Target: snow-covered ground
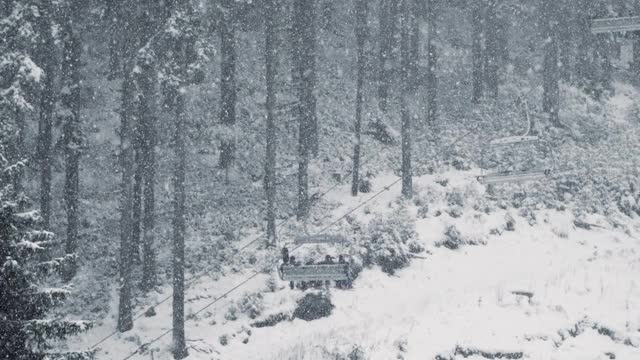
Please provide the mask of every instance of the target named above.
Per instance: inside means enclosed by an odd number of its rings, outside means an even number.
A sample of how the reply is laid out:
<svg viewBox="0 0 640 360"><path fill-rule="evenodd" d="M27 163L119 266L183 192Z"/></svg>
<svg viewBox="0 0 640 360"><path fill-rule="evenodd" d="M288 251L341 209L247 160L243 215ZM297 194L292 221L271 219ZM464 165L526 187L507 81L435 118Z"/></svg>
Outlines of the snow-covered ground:
<svg viewBox="0 0 640 360"><path fill-rule="evenodd" d="M191 359L455 359L510 358L579 360L588 359L640 359L640 223L629 217L618 221L594 215L580 217L578 227L572 210L547 209L533 201L523 210L488 202L484 188L476 183L472 172L452 172L415 178L416 202L399 201L399 185L392 187L352 215L363 222L400 206L406 207L410 216L415 216L417 237L427 250L414 259L410 266L390 276L375 268L363 270L350 290L330 289L334 310L330 317L308 322L300 319L286 320L271 327L255 328L250 323L278 313L290 314L303 293L279 281L269 290L270 274L261 274L203 311L206 305L253 274L250 269L202 278L187 290L186 331ZM171 326L171 300L155 308L156 316L139 318L132 331L112 337L98 347L97 359L123 359L135 350L169 330ZM362 194L357 198L348 197L349 186L344 186L326 197L333 208L330 218L337 218L373 194ZM170 359L171 337L170 332L131 358L136 359ZM114 330L116 317L114 313L102 324L76 340L72 347L86 348ZM245 294L260 293L261 312L257 319L250 319L244 312L231 310ZM436 246L449 226L456 226L462 237L480 245L464 245L455 250ZM376 192L396 179L392 174L375 178L373 187ZM464 203L451 205L450 193L461 193ZM149 306L170 293L170 287L153 299L148 299ZM111 309L118 309L115 295ZM504 225L512 217L513 228Z"/></svg>

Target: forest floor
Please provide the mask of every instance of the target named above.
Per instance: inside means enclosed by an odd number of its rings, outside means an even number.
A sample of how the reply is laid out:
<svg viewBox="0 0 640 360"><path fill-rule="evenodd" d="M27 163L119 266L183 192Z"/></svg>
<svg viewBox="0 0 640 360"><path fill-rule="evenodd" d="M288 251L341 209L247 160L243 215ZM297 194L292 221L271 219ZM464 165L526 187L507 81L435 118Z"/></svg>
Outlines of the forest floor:
<svg viewBox="0 0 640 360"><path fill-rule="evenodd" d="M399 188L393 187L352 215L363 223L401 207L415 220L417 239L427 250L412 260L411 266L390 276L376 268L363 270L350 290L329 289L334 309L329 317L309 322L298 319L284 321L272 327L256 328L250 324L276 314L291 314L303 292L289 289L284 283L267 274L257 276L237 290L205 310L201 310L218 296L253 274L249 271L226 269L222 275L204 277L187 290L186 331L191 359L350 359L428 359L497 358L498 353L508 358L553 359L638 359L640 351L640 222L594 215L576 217L570 209L550 210L534 204L520 209L485 202L484 197L492 197L474 180L475 171L453 172L416 177L416 201L409 202L398 200ZM171 301L155 308L156 315L139 319L132 331L114 336L98 347L98 359L120 359L171 328ZM83 348L94 343L115 329L117 300L114 294L111 313L101 325L76 340L72 347ZM373 195L367 193L351 199L348 186L343 186L326 200L334 206L330 217L337 217ZM132 358L137 359L170 359L171 337L169 333ZM452 226L459 230L460 248L453 250L440 245L445 229ZM241 303L250 294L260 294L256 313L243 311ZM374 179L374 189L382 189L397 178L390 174ZM464 194L464 203L452 206L447 197L452 191ZM164 287L157 298L170 294L170 287ZM144 312L145 308L139 306L134 313ZM158 300L149 298L147 305Z"/></svg>

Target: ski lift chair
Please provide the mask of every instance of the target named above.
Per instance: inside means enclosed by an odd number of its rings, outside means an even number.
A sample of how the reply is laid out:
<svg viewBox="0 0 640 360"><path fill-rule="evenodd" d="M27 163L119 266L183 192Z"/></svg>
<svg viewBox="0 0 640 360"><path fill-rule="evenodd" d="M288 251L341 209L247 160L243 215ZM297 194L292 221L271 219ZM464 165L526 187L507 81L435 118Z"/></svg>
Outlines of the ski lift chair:
<svg viewBox="0 0 640 360"><path fill-rule="evenodd" d="M497 170L491 172L483 167L481 175L477 177L479 182L485 184L519 183L542 180L551 175L553 166L546 167L537 165L532 168L518 170L511 168L505 168L503 164L498 164ZM528 124L527 130L524 135L501 138L492 140L488 145L488 150L494 152L497 150L508 149L514 150L519 147L528 146L532 146L536 149L535 151L544 161L550 158L553 162L553 157L544 155L540 148L541 145L545 145L543 141L537 136L530 135L532 122L529 117L526 101L524 101L525 110L525 114ZM488 151L483 151L481 163L485 166L485 153ZM528 164L519 164L523 166Z"/></svg>
<svg viewBox="0 0 640 360"><path fill-rule="evenodd" d="M523 170L518 170L501 168L499 163L497 171L490 172L484 169L482 175L478 177L478 181L484 184L519 183L542 180L551 175L552 167L536 167ZM520 147L524 145L530 145L537 146L543 142L537 136L520 136L516 137L512 137L497 139L489 143L489 149L507 148L511 148ZM483 154L483 164L484 162L484 152Z"/></svg>
<svg viewBox="0 0 640 360"><path fill-rule="evenodd" d="M334 280L338 284L346 284L350 286L352 278L352 273L350 263L340 254L338 263L334 263L330 256L326 256L324 261L316 264L308 264L302 265L293 257L289 255L288 247L282 248L282 262L278 269L278 274L283 281L288 281L292 290L297 282L302 283L304 287L308 283L323 283L327 284ZM295 243L298 247L307 244L331 244L335 243L344 244L347 242L345 237L341 235L329 235L321 234L312 236L299 236L295 238Z"/></svg>

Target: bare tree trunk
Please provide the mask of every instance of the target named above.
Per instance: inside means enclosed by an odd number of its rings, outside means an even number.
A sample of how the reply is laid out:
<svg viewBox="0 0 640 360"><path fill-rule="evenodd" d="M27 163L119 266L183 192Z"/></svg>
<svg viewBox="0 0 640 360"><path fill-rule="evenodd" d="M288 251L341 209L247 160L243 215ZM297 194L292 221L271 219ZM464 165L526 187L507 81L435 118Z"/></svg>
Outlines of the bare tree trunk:
<svg viewBox="0 0 640 360"><path fill-rule="evenodd" d="M559 12L558 19L564 19L563 21L559 21L558 25L559 67L559 75L561 79L567 82L571 81L572 72L571 61L576 40L572 35L572 18L573 20L572 7L566 2L562 2L559 8Z"/></svg>
<svg viewBox="0 0 640 360"><path fill-rule="evenodd" d="M296 0L294 4L294 36L300 36L295 43L298 45L294 59L295 67L295 77L297 81L298 108L299 112L298 170L298 204L297 215L298 219L303 219L308 216L310 209L310 202L308 190L308 169L313 143L313 135L315 111L315 99L314 95L315 81L315 66L314 21L313 16L314 0Z"/></svg>
<svg viewBox="0 0 640 360"><path fill-rule="evenodd" d="M188 354L185 343L184 316L184 295L185 287L184 283L185 239L186 228L185 215L185 182L186 160L185 130L184 96L176 91L175 98L176 123L175 144L175 150L176 158L175 171L173 180L174 184L174 211L173 230L174 234L173 245L173 352L175 360L185 358Z"/></svg>
<svg viewBox="0 0 640 360"><path fill-rule="evenodd" d="M156 136L156 120L157 116L156 101L158 94L155 84L158 82L156 64L150 59L139 59L137 65L140 71L135 73L138 90L136 97L136 111L138 122L137 157L136 161L137 165L136 181L141 189L134 198L139 197L139 203L134 206L139 215L134 215L138 223L135 227L138 231L137 240L142 242L142 278L140 286L143 291L150 291L156 284L156 264L154 247L155 237L155 186L156 162L155 158ZM156 31L156 27L169 16L168 9L173 4L165 3L160 5L154 0L144 0L145 11L138 22L140 30L141 43L146 44ZM139 242L135 244L140 250Z"/></svg>
<svg viewBox="0 0 640 360"><path fill-rule="evenodd" d="M363 104L364 96L364 84L366 60L365 46L367 35L367 0L356 0L356 27L357 59L357 65L356 104L354 149L352 179L352 186L351 190L352 196L357 196L359 191L360 177L361 138Z"/></svg>
<svg viewBox="0 0 640 360"><path fill-rule="evenodd" d="M316 0L302 0L307 2L307 6L305 9L307 21L303 37L303 44L305 56L306 70L305 83L307 104L310 128L309 141L309 145L311 153L316 158L319 153L319 139L320 139L318 118L316 109L317 101L315 94L315 89L317 84L316 65L316 48L317 44L316 19Z"/></svg>
<svg viewBox="0 0 640 360"><path fill-rule="evenodd" d="M109 70L108 77L111 81L121 75L121 53L123 49L122 45L123 43L121 36L122 35L121 30L123 25L122 21L124 17L122 11L123 5L122 0L106 0L106 11L105 15L109 24L109 64L108 62Z"/></svg>
<svg viewBox="0 0 640 360"><path fill-rule="evenodd" d="M139 123L133 130L134 158L133 192L132 215L132 236L131 240L132 244L132 260L135 263L139 263L140 259L140 251L142 224L142 196L143 186L142 151L141 137L142 135Z"/></svg>
<svg viewBox="0 0 640 360"><path fill-rule="evenodd" d="M220 92L221 96L220 113L220 122L230 130L223 140L221 146L221 150L219 164L220 168L225 169L228 174L235 159L235 140L236 106L237 98L235 73L236 73L235 25L235 6L233 1L225 0L223 3L222 15L219 24L221 55L221 61L220 66L221 71Z"/></svg>
<svg viewBox="0 0 640 360"><path fill-rule="evenodd" d="M129 331L133 326L132 309L132 276L131 272L132 264L132 198L133 156L131 142L131 119L130 115L132 110L131 101L133 90L128 67L125 67L125 73L123 81L122 90L121 129L120 128L121 146L120 152L122 168L121 198L120 249L120 279L121 285L120 292L118 320L118 330L121 332Z"/></svg>
<svg viewBox="0 0 640 360"><path fill-rule="evenodd" d="M25 160L28 156L25 147L25 133L26 129L25 116L24 111L20 109L15 109L15 116L17 128L17 132L15 142L15 146L14 150L15 152L15 156L12 160L12 163ZM13 177L13 184L14 192L17 196L23 192L22 178L24 173L23 169L19 168ZM19 205L19 209L21 208Z"/></svg>
<svg viewBox="0 0 640 360"><path fill-rule="evenodd" d="M381 112L386 116L388 109L389 94L392 80L391 78L392 52L394 41L394 36L396 32L395 21L398 11L398 1L394 0L380 0L380 7L379 32L378 36L379 40L378 69L378 106Z"/></svg>
<svg viewBox="0 0 640 360"><path fill-rule="evenodd" d="M636 74L640 74L640 35L633 35L634 38L633 43L633 58L632 69Z"/></svg>
<svg viewBox="0 0 640 360"><path fill-rule="evenodd" d="M633 59L632 68L636 74L640 74L640 36L637 32L633 35ZM640 0L635 0L633 4L634 13L637 15L640 15Z"/></svg>
<svg viewBox="0 0 640 360"><path fill-rule="evenodd" d="M594 2L587 0L578 0L578 6L576 7L577 17L577 29L578 42L577 57L575 67L576 80L583 88L585 92L596 98L600 96L601 90L597 74L601 71L599 62L598 48L602 45L598 40L598 36L591 35L590 26L590 19L598 15L597 6Z"/></svg>
<svg viewBox="0 0 640 360"><path fill-rule="evenodd" d="M590 21L589 0L579 0L578 8L576 11L576 35L578 38L578 44L577 48L576 61L574 65L574 73L576 74L578 82L579 82L586 86L590 64L590 57L591 41L592 35L590 31Z"/></svg>
<svg viewBox="0 0 640 360"><path fill-rule="evenodd" d="M402 195L406 198L411 198L413 194L412 183L411 149L412 145L411 135L412 127L411 115L408 103L414 89L411 69L414 69L413 60L411 54L411 35L415 18L415 0L402 0L401 33L401 77L402 85L400 107L401 105L401 115L402 125L401 129L402 143L402 164L401 168L402 174Z"/></svg>
<svg viewBox="0 0 640 360"><path fill-rule="evenodd" d="M151 104L156 93L154 87L155 77L154 66L147 64L142 69L141 78L139 82L143 93L139 100L139 113L141 128L143 134L142 159L143 197L144 201L143 224L143 274L141 287L145 291L151 290L156 283L156 264L154 247L155 237L155 184L156 170L155 149L157 141L155 111Z"/></svg>
<svg viewBox="0 0 640 360"><path fill-rule="evenodd" d="M497 5L498 0L488 0L486 19L486 62L485 75L486 89L489 96L494 99L498 99L499 81L499 66L500 62L499 55L499 43L498 36L499 28L497 14Z"/></svg>
<svg viewBox="0 0 640 360"><path fill-rule="evenodd" d="M267 0L265 7L266 26L265 43L266 91L267 89L266 100L267 117L266 122L266 150L265 173L265 195L267 202L267 245L275 245L277 240L276 235L276 212L275 214L276 178L276 154L277 142L275 121L276 117L275 111L277 102L276 83L278 57L276 46L276 7L275 0Z"/></svg>
<svg viewBox="0 0 640 360"><path fill-rule="evenodd" d="M80 35L74 27L74 23L79 19L79 2L73 2L70 6L70 11L66 15L66 21L63 27L64 31L64 39L63 62L62 67L64 87L62 98L62 105L70 112L64 119L63 137L65 152L65 172L64 201L67 218L67 236L65 244L65 253L69 255L76 253L78 244L79 202L79 163L83 141L80 114L80 106L82 77L80 72L82 65L81 61L82 47ZM63 273L63 279L68 282L75 276L77 263L73 262Z"/></svg>
<svg viewBox="0 0 640 360"><path fill-rule="evenodd" d="M483 66L483 61L484 57L483 52L484 31L483 21L484 23L483 8L482 4L471 4L472 18L472 61L473 65L472 72L472 102L476 104L480 103L484 93Z"/></svg>
<svg viewBox="0 0 640 360"><path fill-rule="evenodd" d="M556 126L560 125L558 116L559 108L559 78L558 59L557 18L557 7L554 0L543 0L541 17L544 21L543 38L544 59L543 80L543 110L549 114L551 122Z"/></svg>
<svg viewBox="0 0 640 360"><path fill-rule="evenodd" d="M418 66L421 54L420 49L420 25L418 20L419 12L418 1L416 0L414 6L414 14L412 14L412 21L411 28L409 32L409 49L410 65L409 71L412 76L414 91L417 91L418 82L416 78L418 74Z"/></svg>
<svg viewBox="0 0 640 360"><path fill-rule="evenodd" d="M53 32L52 23L53 11L51 0L46 0L42 2L42 13L40 20L41 33L44 38L42 45L39 51L40 64L45 74L44 84L41 93L38 141L38 159L40 166L41 185L40 186L40 205L44 228L48 228L50 224L51 210L52 154L51 150L52 140L53 115L55 107L55 102L54 87L56 71L55 56L56 49L52 32Z"/></svg>
<svg viewBox="0 0 640 360"><path fill-rule="evenodd" d="M603 94L603 93L612 89L611 85L613 73L613 65L611 61L613 50L613 37L609 34L599 34L593 38L595 38L595 56L597 69L594 73L596 76L595 81L597 98ZM594 13L597 18L603 18L608 16L609 8L603 3L595 3Z"/></svg>
<svg viewBox="0 0 640 360"><path fill-rule="evenodd" d="M121 123L120 136L120 154L122 170L121 194L120 247L120 280L121 284L120 291L118 321L118 331L123 332L128 331L133 327L132 306L132 267L133 259L132 254L133 250L132 235L132 214L133 206L132 197L133 193L132 184L134 171L133 166L133 127L135 123L135 111L133 102L134 90L134 83L132 78L133 66L133 55L138 43L135 37L134 25L131 18L123 19L124 27L122 31L125 36L121 38L123 42L121 46L124 50L121 56L123 60L123 75L121 95L122 101L120 112ZM132 10L128 7L121 9L122 13L128 13Z"/></svg>
<svg viewBox="0 0 640 360"><path fill-rule="evenodd" d="M430 124L436 124L438 108L437 99L438 80L436 72L438 66L437 61L438 57L436 48L434 42L436 35L437 24L436 23L437 19L435 5L435 0L427 0L427 20L428 24L427 47L428 51L427 56L427 87L426 91L427 95L427 122Z"/></svg>

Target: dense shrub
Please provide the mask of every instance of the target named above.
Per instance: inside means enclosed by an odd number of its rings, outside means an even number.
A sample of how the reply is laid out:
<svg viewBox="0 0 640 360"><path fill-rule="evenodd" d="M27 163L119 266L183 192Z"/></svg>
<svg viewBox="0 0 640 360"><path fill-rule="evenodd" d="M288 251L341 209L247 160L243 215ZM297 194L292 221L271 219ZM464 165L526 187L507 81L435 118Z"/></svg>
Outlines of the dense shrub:
<svg viewBox="0 0 640 360"><path fill-rule="evenodd" d="M589 213L597 213L607 216L619 212L628 216L634 216L640 213L640 191L635 174L630 174L618 176L614 173L589 173L588 176L581 174L568 175L556 180L556 186L555 191L552 195L556 197L546 201L562 201L566 203L570 202Z"/></svg>
<svg viewBox="0 0 640 360"><path fill-rule="evenodd" d="M358 346L355 346L348 355L347 358L349 360L362 360L367 359L366 354L362 348Z"/></svg>
<svg viewBox="0 0 640 360"><path fill-rule="evenodd" d="M464 239L463 239L461 234L458 229L454 226L448 226L444 234L446 238L442 241L436 244L436 246L443 246L449 249L454 250L458 248L465 243Z"/></svg>
<svg viewBox="0 0 640 360"><path fill-rule="evenodd" d="M511 214L507 213L505 215L505 230L510 231L515 231L515 220Z"/></svg>
<svg viewBox="0 0 640 360"><path fill-rule="evenodd" d="M409 261L410 251L409 242L416 237L415 226L415 222L409 215L405 209L395 211L389 215L375 217L369 224L364 239L363 249L364 249L363 259L364 265L378 264L385 273L392 274L398 269L402 268L408 265Z"/></svg>
<svg viewBox="0 0 640 360"><path fill-rule="evenodd" d="M229 339L228 335L224 334L219 337L219 343L223 346L224 346L228 345L229 341Z"/></svg>
<svg viewBox="0 0 640 360"><path fill-rule="evenodd" d="M236 306L235 305L231 305L227 310L227 311L224 316L225 319L229 321L234 321L238 319L237 314L238 310Z"/></svg>
<svg viewBox="0 0 640 360"><path fill-rule="evenodd" d="M330 316L332 311L335 306L331 303L330 299L326 294L320 293L308 293L303 298L298 301L297 306L293 314L293 318L298 318L303 320L310 321Z"/></svg>
<svg viewBox="0 0 640 360"><path fill-rule="evenodd" d="M264 310L263 297L261 293L247 293L238 301L237 306L240 312L241 312L253 319L257 318L262 312Z"/></svg>
<svg viewBox="0 0 640 360"><path fill-rule="evenodd" d="M455 192L450 192L446 194L446 199L448 206L453 207L464 207L465 202L464 199L464 195L459 191L453 191Z"/></svg>
<svg viewBox="0 0 640 360"><path fill-rule="evenodd" d="M373 187L373 186L370 180L365 178L366 179L360 179L359 184L359 191L362 193L369 193L372 191Z"/></svg>
<svg viewBox="0 0 640 360"><path fill-rule="evenodd" d="M444 233L444 239L441 241L434 244L438 247L443 246L451 250L455 250L459 248L464 245L483 245L485 241L465 238L461 233L454 225L448 226Z"/></svg>

